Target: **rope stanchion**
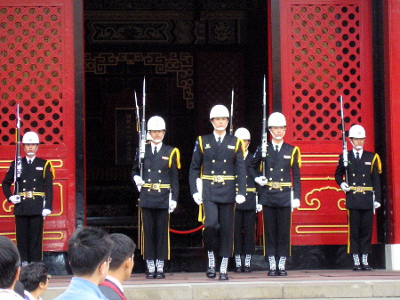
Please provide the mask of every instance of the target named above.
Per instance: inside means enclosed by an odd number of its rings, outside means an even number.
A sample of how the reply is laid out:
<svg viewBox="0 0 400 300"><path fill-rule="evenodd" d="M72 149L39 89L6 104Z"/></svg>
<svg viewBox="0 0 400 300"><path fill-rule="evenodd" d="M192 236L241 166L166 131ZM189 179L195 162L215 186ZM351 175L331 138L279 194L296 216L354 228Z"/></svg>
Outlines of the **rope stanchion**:
<svg viewBox="0 0 400 300"><path fill-rule="evenodd" d="M169 230L171 233L182 234L190 234L200 230L204 228L204 225L200 225L200 226L194 229L190 230L183 231L175 230L170 228Z"/></svg>

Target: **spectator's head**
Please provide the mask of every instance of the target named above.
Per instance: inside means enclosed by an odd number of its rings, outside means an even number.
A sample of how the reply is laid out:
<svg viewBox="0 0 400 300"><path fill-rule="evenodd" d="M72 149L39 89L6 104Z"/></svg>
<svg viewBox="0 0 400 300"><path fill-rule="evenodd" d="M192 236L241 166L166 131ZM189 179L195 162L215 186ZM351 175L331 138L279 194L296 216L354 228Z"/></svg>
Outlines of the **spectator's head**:
<svg viewBox="0 0 400 300"><path fill-rule="evenodd" d="M4 236L0 236L0 288L7 289L13 289L15 283L18 279L20 271L20 256L16 246L11 240Z"/></svg>
<svg viewBox="0 0 400 300"><path fill-rule="evenodd" d="M110 234L110 237L114 243L113 248L111 253L112 261L110 264L109 274L115 277L122 282L130 277L134 264L134 253L136 246L132 239L127 236L123 234L118 233Z"/></svg>
<svg viewBox="0 0 400 300"><path fill-rule="evenodd" d="M70 239L68 245L68 259L74 276L81 277L99 277L99 283L102 282L107 274L111 258L110 256L113 244L112 240L110 239L110 235L100 228L90 227L82 227L77 229Z"/></svg>
<svg viewBox="0 0 400 300"><path fill-rule="evenodd" d="M20 280L24 286L24 289L32 294L35 293L35 296L38 297L47 289L50 277L48 273L48 269L43 262L35 262L25 266L21 269Z"/></svg>

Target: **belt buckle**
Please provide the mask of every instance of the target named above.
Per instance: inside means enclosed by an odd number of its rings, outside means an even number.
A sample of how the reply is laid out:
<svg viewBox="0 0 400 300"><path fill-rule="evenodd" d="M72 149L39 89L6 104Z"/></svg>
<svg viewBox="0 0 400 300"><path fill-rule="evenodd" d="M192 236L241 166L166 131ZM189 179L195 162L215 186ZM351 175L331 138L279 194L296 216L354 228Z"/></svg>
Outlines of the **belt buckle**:
<svg viewBox="0 0 400 300"><path fill-rule="evenodd" d="M26 196L24 197L29 198L33 198L33 191L29 191L25 192L26 194Z"/></svg>
<svg viewBox="0 0 400 300"><path fill-rule="evenodd" d="M363 187L359 186L357 186L355 191L359 193L363 192Z"/></svg>
<svg viewBox="0 0 400 300"><path fill-rule="evenodd" d="M223 175L214 175L213 182L220 183L224 183L224 179Z"/></svg>
<svg viewBox="0 0 400 300"><path fill-rule="evenodd" d="M160 192L160 184L158 183L154 183L152 184L151 185L151 189L154 190L158 190L156 191Z"/></svg>
<svg viewBox="0 0 400 300"><path fill-rule="evenodd" d="M277 189L280 188L280 183L278 182L272 182L272 187L273 189Z"/></svg>

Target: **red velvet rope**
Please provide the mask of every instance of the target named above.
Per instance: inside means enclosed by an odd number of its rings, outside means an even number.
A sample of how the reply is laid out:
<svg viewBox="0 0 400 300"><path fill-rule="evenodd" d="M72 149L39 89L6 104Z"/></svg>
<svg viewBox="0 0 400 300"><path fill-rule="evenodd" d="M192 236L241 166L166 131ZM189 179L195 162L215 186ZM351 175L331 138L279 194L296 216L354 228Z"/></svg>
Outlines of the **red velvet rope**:
<svg viewBox="0 0 400 300"><path fill-rule="evenodd" d="M181 231L175 230L170 228L169 231L173 233L180 234L188 234L193 233L200 230L204 227L204 225L200 225L200 226L194 229L185 231Z"/></svg>

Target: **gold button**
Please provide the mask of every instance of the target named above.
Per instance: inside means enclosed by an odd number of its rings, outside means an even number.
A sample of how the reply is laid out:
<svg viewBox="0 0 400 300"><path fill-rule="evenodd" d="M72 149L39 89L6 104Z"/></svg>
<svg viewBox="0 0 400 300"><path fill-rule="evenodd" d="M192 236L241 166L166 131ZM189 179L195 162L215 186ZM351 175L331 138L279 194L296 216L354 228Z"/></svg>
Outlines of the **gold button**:
<svg viewBox="0 0 400 300"><path fill-rule="evenodd" d="M214 182L211 182L211 185L214 185Z"/></svg>
<svg viewBox="0 0 400 300"><path fill-rule="evenodd" d="M223 171L223 174L226 174L226 171Z"/></svg>
<svg viewBox="0 0 400 300"><path fill-rule="evenodd" d="M148 169L148 172L151 172L151 169Z"/></svg>
<svg viewBox="0 0 400 300"><path fill-rule="evenodd" d="M163 171L159 170L158 169L158 173L161 173Z"/></svg>
<svg viewBox="0 0 400 300"><path fill-rule="evenodd" d="M224 159L224 163L226 163L226 159Z"/></svg>
<svg viewBox="0 0 400 300"><path fill-rule="evenodd" d="M211 170L211 174L214 174L216 172L212 171Z"/></svg>
<svg viewBox="0 0 400 300"><path fill-rule="evenodd" d="M212 163L215 163L215 160L213 158Z"/></svg>
<svg viewBox="0 0 400 300"><path fill-rule="evenodd" d="M281 169L281 172L283 172L283 169Z"/></svg>
<svg viewBox="0 0 400 300"><path fill-rule="evenodd" d="M273 171L273 168L270 168L270 171Z"/></svg>

